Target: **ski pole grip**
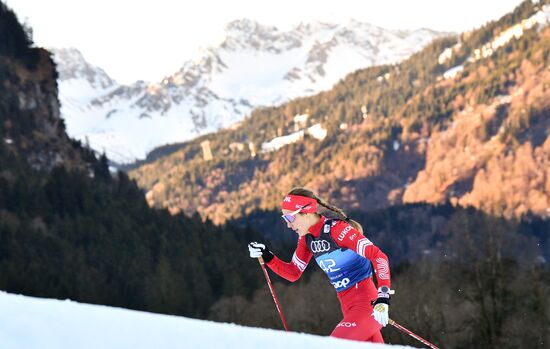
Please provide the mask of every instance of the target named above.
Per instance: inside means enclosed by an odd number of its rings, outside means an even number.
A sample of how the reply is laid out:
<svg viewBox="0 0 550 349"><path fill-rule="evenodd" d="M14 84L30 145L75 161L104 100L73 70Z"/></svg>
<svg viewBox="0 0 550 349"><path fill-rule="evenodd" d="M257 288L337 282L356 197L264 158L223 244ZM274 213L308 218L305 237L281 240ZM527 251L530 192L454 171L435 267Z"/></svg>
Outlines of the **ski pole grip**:
<svg viewBox="0 0 550 349"><path fill-rule="evenodd" d="M262 256L258 257L258 260L261 266L262 265L263 266L265 264Z"/></svg>

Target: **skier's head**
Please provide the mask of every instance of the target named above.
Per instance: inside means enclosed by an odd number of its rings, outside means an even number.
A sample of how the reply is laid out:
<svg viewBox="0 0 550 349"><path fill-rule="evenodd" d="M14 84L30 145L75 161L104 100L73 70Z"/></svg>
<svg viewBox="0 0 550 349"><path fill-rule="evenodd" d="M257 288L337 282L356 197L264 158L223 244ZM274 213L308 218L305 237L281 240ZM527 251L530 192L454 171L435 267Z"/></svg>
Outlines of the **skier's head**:
<svg viewBox="0 0 550 349"><path fill-rule="evenodd" d="M348 218L346 214L339 208L321 199L311 191L305 188L297 187L291 190L285 197L281 203L282 217L286 222L288 227L293 230L301 236L307 234L310 227L318 222L320 215L333 219L347 220L356 230L363 232L361 225L357 222Z"/></svg>

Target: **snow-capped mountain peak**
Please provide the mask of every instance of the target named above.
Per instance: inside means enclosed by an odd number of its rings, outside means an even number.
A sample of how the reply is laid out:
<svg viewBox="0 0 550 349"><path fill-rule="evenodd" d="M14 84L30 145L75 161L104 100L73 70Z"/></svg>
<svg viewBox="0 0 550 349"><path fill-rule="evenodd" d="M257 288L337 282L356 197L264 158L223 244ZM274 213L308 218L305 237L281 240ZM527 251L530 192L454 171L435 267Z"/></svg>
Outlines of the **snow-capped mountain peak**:
<svg viewBox="0 0 550 349"><path fill-rule="evenodd" d="M179 70L156 83L139 81L130 85L120 85L108 77L104 71L86 62L76 49L53 50L60 75L60 97L69 135L87 141L96 151L105 152L114 162L125 163L144 158L148 152L158 146L187 140L203 134L227 127L243 119L254 107L279 104L294 98L310 95L327 89L350 72L374 65L395 63L403 60L441 34L430 30L402 31L388 30L356 21L339 24L315 22L301 24L287 31L282 31L272 26L266 26L249 19L240 19L226 25L226 37L219 46L206 48L195 59L185 62Z"/></svg>
<svg viewBox="0 0 550 349"><path fill-rule="evenodd" d="M50 51L54 54L54 58L58 68L59 78L60 82L76 79L75 80L82 79L86 81L94 88L106 89L116 84L116 81L109 77L107 73L102 69L89 64L78 50L74 48L60 48L62 49L51 48Z"/></svg>

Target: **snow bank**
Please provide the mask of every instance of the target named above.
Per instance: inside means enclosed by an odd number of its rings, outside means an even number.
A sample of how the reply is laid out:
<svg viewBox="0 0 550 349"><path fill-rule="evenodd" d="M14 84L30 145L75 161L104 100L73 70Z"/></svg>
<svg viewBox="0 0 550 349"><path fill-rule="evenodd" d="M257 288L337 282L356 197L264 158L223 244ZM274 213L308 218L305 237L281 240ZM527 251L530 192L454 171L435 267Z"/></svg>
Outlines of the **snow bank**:
<svg viewBox="0 0 550 349"><path fill-rule="evenodd" d="M298 349L308 348L325 349L353 349L410 348L410 347L363 343L305 334L246 327L174 316L163 315L117 308L57 300L36 298L0 292L0 348L20 349L25 348L55 349L90 348L136 348L186 348L269 349L273 348Z"/></svg>

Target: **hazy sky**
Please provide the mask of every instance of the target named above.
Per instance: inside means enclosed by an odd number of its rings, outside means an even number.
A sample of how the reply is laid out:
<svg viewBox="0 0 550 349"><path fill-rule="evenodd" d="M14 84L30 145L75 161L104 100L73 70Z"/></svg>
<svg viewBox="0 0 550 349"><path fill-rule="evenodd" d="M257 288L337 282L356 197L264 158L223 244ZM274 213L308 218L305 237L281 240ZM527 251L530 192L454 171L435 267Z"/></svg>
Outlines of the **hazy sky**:
<svg viewBox="0 0 550 349"><path fill-rule="evenodd" d="M17 13L19 20L28 23L33 29L35 43L40 46L74 47L80 50L89 62L102 68L112 77L123 84L138 80L157 81L179 69L184 62L195 57L200 48L216 45L223 38L225 25L234 19L249 18L263 24L276 26L281 30L286 30L302 22L316 21L335 22L346 21L352 18L386 28L399 29L413 29L424 27L439 30L459 32L478 27L512 10L522 0L323 0L278 0L272 1L250 0L202 0L196 1L160 0L2 0Z"/></svg>

